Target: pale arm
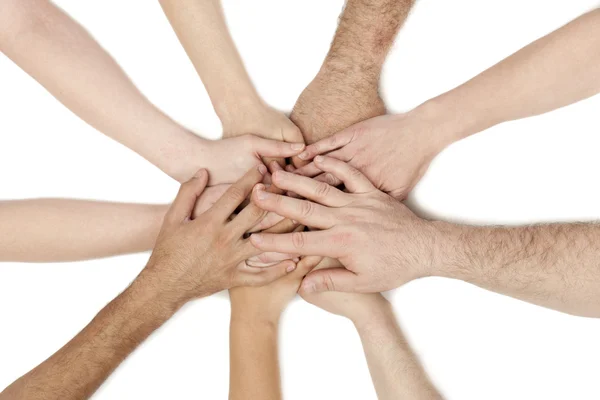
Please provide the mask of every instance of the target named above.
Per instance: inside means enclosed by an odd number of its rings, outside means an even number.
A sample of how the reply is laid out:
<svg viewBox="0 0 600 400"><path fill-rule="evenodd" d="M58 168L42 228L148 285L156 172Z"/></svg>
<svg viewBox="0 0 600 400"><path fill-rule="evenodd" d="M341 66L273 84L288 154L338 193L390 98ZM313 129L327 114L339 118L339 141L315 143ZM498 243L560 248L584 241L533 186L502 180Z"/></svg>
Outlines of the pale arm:
<svg viewBox="0 0 600 400"><path fill-rule="evenodd" d="M0 3L0 50L42 85L55 97L75 114L96 129L138 153L172 177L180 181L188 179L202 165L192 159L205 157L204 141L179 125L159 110L143 96L109 54L76 22L60 9L47 0L5 0Z"/></svg>
<svg viewBox="0 0 600 400"><path fill-rule="evenodd" d="M0 400L79 400L89 398L125 358L145 339L175 313L177 307L171 305L155 291L153 286L135 283L109 304L73 339L53 355L37 367L13 383L0 394Z"/></svg>
<svg viewBox="0 0 600 400"><path fill-rule="evenodd" d="M265 138L290 142L303 143L303 138L298 128L282 113L268 106L258 94L245 68L227 27L220 0L160 0L163 9L207 90L214 108L223 126L223 137L231 137L247 134L254 134Z"/></svg>
<svg viewBox="0 0 600 400"><path fill-rule="evenodd" d="M0 261L35 262L54 262L71 261L117 255L151 250L155 242L165 213L169 209L167 205L133 204L61 199L32 199L34 200L0 201Z"/></svg>
<svg viewBox="0 0 600 400"><path fill-rule="evenodd" d="M424 104L426 113L439 121L437 130L448 133L450 141L457 140L500 123L545 113L590 97L600 92L600 9L596 9L576 19L563 27L532 43L460 86Z"/></svg>
<svg viewBox="0 0 600 400"><path fill-rule="evenodd" d="M414 399L422 400L441 399L440 395L430 381L403 335L394 315L391 304L379 293L370 294L333 292L311 293L301 290L300 293L305 300L329 312L343 316L352 321L360 336L372 379L378 396L379 400ZM338 268L341 264L329 258L325 268Z"/></svg>
<svg viewBox="0 0 600 400"><path fill-rule="evenodd" d="M366 315L353 321L360 336L372 379L377 393L380 400L408 399L421 400L430 400L442 398L428 378L421 365L408 344L395 318L391 305L378 294L381 298L378 306L371 309L371 315Z"/></svg>

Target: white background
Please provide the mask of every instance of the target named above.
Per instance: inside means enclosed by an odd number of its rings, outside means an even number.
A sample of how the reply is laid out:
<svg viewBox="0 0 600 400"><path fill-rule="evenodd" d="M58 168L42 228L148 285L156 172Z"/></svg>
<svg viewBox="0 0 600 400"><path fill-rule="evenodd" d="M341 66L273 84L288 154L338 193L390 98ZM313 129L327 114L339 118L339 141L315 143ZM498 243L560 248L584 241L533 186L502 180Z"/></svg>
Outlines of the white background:
<svg viewBox="0 0 600 400"><path fill-rule="evenodd" d="M406 333L430 375L448 399L600 399L600 321L569 316L494 294L458 281L432 278L410 283L392 294L395 308ZM479 224L496 223L520 224L541 221L595 220L600 218L600 188L598 184L600 136L600 96L540 117L505 124L455 144L439 156L408 202L421 215ZM0 57L0 199L43 197L72 197L120 201L167 202L173 198L178 185L135 154L82 123L4 56ZM593 0L546 1L419 0L388 58L383 79L383 94L390 110L398 113L457 85L515 51L599 4ZM94 314L123 289L146 263L147 253L88 262L40 265L0 264L0 389L51 355L90 321ZM97 1L61 0L56 2L83 24L116 59L151 101L182 123L205 136L218 137L221 130L204 89L156 1ZM229 305L225 295L190 303L133 354L96 394L95 399L224 399L228 390L228 333ZM238 47L261 94L273 105L287 111L317 71L330 44L343 1L224 0L226 14ZM281 351L285 397L289 399L375 399L358 337L350 323L298 300L289 307L282 322Z"/></svg>

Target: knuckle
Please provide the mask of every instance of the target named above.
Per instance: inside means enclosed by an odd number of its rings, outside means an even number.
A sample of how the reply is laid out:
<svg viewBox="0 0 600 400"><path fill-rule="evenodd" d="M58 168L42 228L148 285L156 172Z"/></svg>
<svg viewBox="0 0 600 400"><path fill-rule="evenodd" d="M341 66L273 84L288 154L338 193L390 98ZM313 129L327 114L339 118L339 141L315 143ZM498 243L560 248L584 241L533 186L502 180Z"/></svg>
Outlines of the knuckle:
<svg viewBox="0 0 600 400"><path fill-rule="evenodd" d="M323 198L327 197L330 192L331 186L326 182L318 182L314 189L315 195L315 196L319 198ZM327 176L325 176L325 180L327 180Z"/></svg>
<svg viewBox="0 0 600 400"><path fill-rule="evenodd" d="M306 218L311 216L312 215L314 211L314 204L308 201L303 201L301 204L301 208L300 210L301 216Z"/></svg>
<svg viewBox="0 0 600 400"><path fill-rule="evenodd" d="M305 233L303 232L295 232L293 233L292 234L292 241L295 248L300 249L304 247L305 245Z"/></svg>
<svg viewBox="0 0 600 400"><path fill-rule="evenodd" d="M235 201L241 201L245 198L245 194L244 190L240 187L235 185L230 187L227 193L227 196L228 200Z"/></svg>

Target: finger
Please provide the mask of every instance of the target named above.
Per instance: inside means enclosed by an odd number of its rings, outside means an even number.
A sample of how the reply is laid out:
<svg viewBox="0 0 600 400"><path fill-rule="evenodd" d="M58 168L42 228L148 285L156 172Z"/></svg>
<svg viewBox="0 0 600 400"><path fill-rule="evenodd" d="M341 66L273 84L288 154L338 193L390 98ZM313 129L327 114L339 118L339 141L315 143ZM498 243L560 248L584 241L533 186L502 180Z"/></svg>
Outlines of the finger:
<svg viewBox="0 0 600 400"><path fill-rule="evenodd" d="M316 142L307 146L304 151L299 154L298 158L305 161L313 159L314 157L340 148L350 143L354 139L355 131L351 129L346 129L329 137Z"/></svg>
<svg viewBox="0 0 600 400"><path fill-rule="evenodd" d="M299 225L297 221L285 218L287 219L284 219L276 225L264 231L264 233L288 233L294 231L304 231L304 225Z"/></svg>
<svg viewBox="0 0 600 400"><path fill-rule="evenodd" d="M238 207L248 196L256 184L262 181L267 169L264 165L261 164L256 167L248 171L242 178L232 185L227 190L211 209L219 219L226 221L234 212Z"/></svg>
<svg viewBox="0 0 600 400"><path fill-rule="evenodd" d="M295 171L295 167L291 164L285 166L285 170L288 172L293 172Z"/></svg>
<svg viewBox="0 0 600 400"><path fill-rule="evenodd" d="M206 188L199 197L194 208L193 213L193 218L196 218L203 213L212 207L225 192L229 188L230 184L221 184Z"/></svg>
<svg viewBox="0 0 600 400"><path fill-rule="evenodd" d="M177 224L191 218L191 216L198 198L204 190L208 182L208 173L205 169L201 169L189 180L181 185L177 196L171 206L165 217L165 222Z"/></svg>
<svg viewBox="0 0 600 400"><path fill-rule="evenodd" d="M263 230L272 227L284 218L273 213L269 213L260 208L255 203L250 203L233 220L235 223L234 228L238 234L242 234L249 232ZM265 190L271 193L281 194L283 191L273 184L268 189L262 184L258 184L253 189L253 191L260 190ZM266 220L268 216L269 220Z"/></svg>
<svg viewBox="0 0 600 400"><path fill-rule="evenodd" d="M258 267L272 266L272 265L280 262L286 260L295 260L300 261L297 255L293 254L285 253L269 252L265 252L250 258L246 261L249 266Z"/></svg>
<svg viewBox="0 0 600 400"><path fill-rule="evenodd" d="M285 221L285 218L276 214L277 213L268 212L265 217L250 229L247 231L250 233L262 231L269 230L279 224L283 221ZM254 203L253 206L257 207Z"/></svg>
<svg viewBox="0 0 600 400"><path fill-rule="evenodd" d="M274 266L262 269L259 273L245 273L241 272L236 286L263 286L275 281L285 276L296 269L296 263L292 261L288 260L280 263Z"/></svg>
<svg viewBox="0 0 600 400"><path fill-rule="evenodd" d="M273 183L282 189L290 191L305 198L312 200L320 204L332 207L341 207L350 203L350 196L325 182L283 171L276 171L273 175Z"/></svg>
<svg viewBox="0 0 600 400"><path fill-rule="evenodd" d="M311 271L321 263L325 258L321 256L306 256L301 259L297 264L297 268L300 270L301 269L306 271L306 273L307 273Z"/></svg>
<svg viewBox="0 0 600 400"><path fill-rule="evenodd" d="M256 203L258 207L264 210L274 212L277 214L299 222L305 225L322 229L326 229L335 225L336 220L334 216L335 210L310 201L296 199L275 194L262 190L257 190L253 193L252 202Z"/></svg>
<svg viewBox="0 0 600 400"><path fill-rule="evenodd" d="M347 163L327 156L317 156L314 160L315 165L323 171L330 173L342 181L349 192L354 193L364 193L374 190L375 188L368 178L357 169L351 166Z"/></svg>
<svg viewBox="0 0 600 400"><path fill-rule="evenodd" d="M256 137L255 136L253 146L257 154L262 157L271 157L282 158L295 156L305 149L305 143L290 143Z"/></svg>
<svg viewBox="0 0 600 400"><path fill-rule="evenodd" d="M250 240L251 244L259 250L302 255L310 255L327 256L335 258L339 258L341 252L339 247L333 242L331 232L323 231L315 231L313 232L296 232L284 234L279 234L261 233L251 235Z"/></svg>
<svg viewBox="0 0 600 400"><path fill-rule="evenodd" d="M327 291L355 292L358 285L358 276L354 273L344 268L329 268L310 272L304 279L300 289L300 293L308 294L311 293Z"/></svg>
<svg viewBox="0 0 600 400"><path fill-rule="evenodd" d="M297 169L296 168L293 172L296 174L309 177L313 177L322 173L322 171L312 162L310 163Z"/></svg>
<svg viewBox="0 0 600 400"><path fill-rule="evenodd" d="M280 163L277 162L277 161L273 161L268 164L266 164L268 167L271 174L275 172L276 171L283 170L285 163L283 167Z"/></svg>
<svg viewBox="0 0 600 400"><path fill-rule="evenodd" d="M320 182L324 182L332 186L336 187L342 184L343 182L332 174L328 172L326 173L322 173L322 174L315 177L313 179Z"/></svg>

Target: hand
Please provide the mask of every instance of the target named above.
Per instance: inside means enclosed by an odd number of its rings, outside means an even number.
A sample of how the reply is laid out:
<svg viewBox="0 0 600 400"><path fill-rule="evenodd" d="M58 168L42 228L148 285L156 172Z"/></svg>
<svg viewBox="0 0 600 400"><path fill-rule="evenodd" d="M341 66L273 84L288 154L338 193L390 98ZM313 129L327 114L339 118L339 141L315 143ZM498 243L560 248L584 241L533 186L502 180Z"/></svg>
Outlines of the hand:
<svg viewBox="0 0 600 400"><path fill-rule="evenodd" d="M232 318L244 319L250 321L261 321L277 323L282 313L291 300L295 297L301 284L303 278L311 270L306 267L301 268L299 263L295 271L280 279L267 285L260 287L237 287L229 290L232 310Z"/></svg>
<svg viewBox="0 0 600 400"><path fill-rule="evenodd" d="M188 180L197 169L207 169L209 173L209 186L233 183L244 175L246 171L262 163L261 157L273 157L280 158L291 157L301 152L305 148L304 143L286 143L278 141L265 139L251 135L246 135L220 140L205 140L190 133L194 137L178 144L176 154L164 155L169 161L169 165L175 165L167 170L169 174L181 182Z"/></svg>
<svg viewBox="0 0 600 400"><path fill-rule="evenodd" d="M322 182L283 171L276 171L272 182L282 189L292 191L315 202L286 197L258 190L253 193L252 200L258 207L298 221L302 224L321 230L310 232L298 232L287 234L252 234L251 241L259 250L306 255L325 256L338 259L346 267L315 271L305 278L302 286L307 292L328 290L362 292L379 292L395 288L410 280L429 275L434 261L434 256L441 240L434 223L420 219L401 203L375 188L369 180L359 171L343 162L332 158L319 156L315 160L316 165L321 171L330 173L342 181L349 193L343 192Z"/></svg>
<svg viewBox="0 0 600 400"><path fill-rule="evenodd" d="M360 71L342 70L331 66L331 63L326 63L319 73L300 95L292 111L290 118L301 130L307 144L314 143L361 121L377 116L385 114L386 110L378 91L379 79L369 75L363 75ZM297 166L305 165L305 161L296 157L293 162Z"/></svg>
<svg viewBox="0 0 600 400"><path fill-rule="evenodd" d="M376 309L383 308L390 308L389 302L379 293L358 293L336 292L309 292L300 289L299 294L304 300L328 312L348 318L356 324L366 321L373 315ZM324 258L314 270L337 268L343 268L343 265L337 260L330 258ZM298 270L303 267L303 261L298 264Z"/></svg>
<svg viewBox="0 0 600 400"><path fill-rule="evenodd" d="M281 277L295 268L293 261L284 261L273 267L262 269L247 266L245 259L260 254L243 235L248 229L255 224L262 214L242 211L237 217L229 221L232 214L251 192L253 187L262 180L267 168L263 164L248 171L244 177L230 187L226 192L209 210L195 218L191 216L197 200L202 193L208 181L208 173L202 169L189 181L182 185L178 195L166 215L153 252L147 265L138 278L147 285L160 288L161 293L180 305L193 298L206 296L221 290L241 285L264 285Z"/></svg>
<svg viewBox="0 0 600 400"><path fill-rule="evenodd" d="M418 110L404 114L380 116L357 124L328 138L310 145L298 156L304 160L309 160L317 155L328 153L328 156L344 161L365 174L377 188L400 200L404 199L425 173L432 159L452 141L443 133L441 127L437 127ZM322 172L312 163L297 170L296 173L306 176L315 176ZM321 175L317 179L326 181L333 186L341 183L329 175Z"/></svg>
<svg viewBox="0 0 600 400"><path fill-rule="evenodd" d="M248 134L252 134L262 138L279 141L293 143L304 143L304 139L300 130L290 119L280 112L259 101L254 101L250 106L238 108L235 114L230 118L222 120L223 128L223 138L230 138ZM268 166L272 160L277 160L283 166L285 163L283 158L264 157L263 161Z"/></svg>

